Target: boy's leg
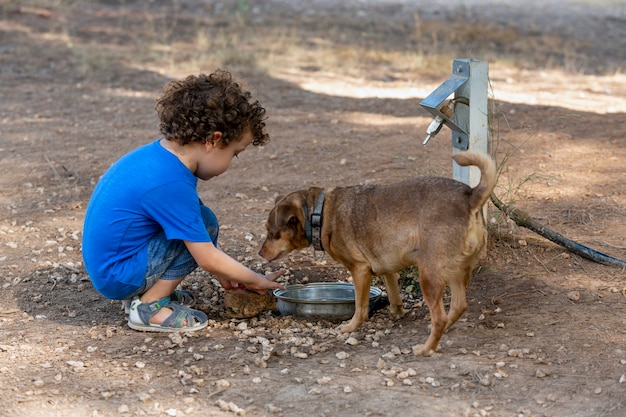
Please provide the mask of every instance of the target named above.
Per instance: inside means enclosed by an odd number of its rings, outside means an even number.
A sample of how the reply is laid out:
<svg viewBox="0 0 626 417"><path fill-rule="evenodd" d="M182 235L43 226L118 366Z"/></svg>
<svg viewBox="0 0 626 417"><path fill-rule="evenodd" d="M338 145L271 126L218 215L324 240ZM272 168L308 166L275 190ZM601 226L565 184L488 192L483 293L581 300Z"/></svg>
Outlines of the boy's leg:
<svg viewBox="0 0 626 417"><path fill-rule="evenodd" d="M137 292L142 303L148 303L156 301L171 294L187 275L197 269L197 264L187 249L183 241L177 240L168 240L163 232L153 237L149 244L148 251L148 268L144 287ZM219 233L219 225L216 217L212 211L205 206L201 204L201 212L206 227L212 240L216 246ZM151 319L154 324L159 324L171 314L171 309L164 308Z"/></svg>
<svg viewBox="0 0 626 417"><path fill-rule="evenodd" d="M148 248L148 264L144 286L135 294L140 296L142 302L151 302L170 295L183 279L197 268L197 264L186 248L184 242L179 240L168 240L162 231L151 239Z"/></svg>
<svg viewBox="0 0 626 417"><path fill-rule="evenodd" d="M175 240L168 240L163 232L161 232L151 239L148 249L148 265L144 287L138 291L139 299L142 303L152 303L170 295L188 274L197 268L197 265L187 250L183 241ZM153 316L150 321L154 324L160 324L172 314L172 310L166 307L164 307Z"/></svg>
<svg viewBox="0 0 626 417"><path fill-rule="evenodd" d="M146 275L146 281L143 287L133 295L145 295L157 282L163 280L176 282L170 291L155 299L159 299L172 293L175 288L184 278L198 267L195 261L187 249L183 241L177 240L168 240L162 232L153 237L148 246L148 265ZM217 242L219 234L219 225L216 217L210 209L201 204L201 212L205 225L213 243L217 246ZM160 284L158 294L170 287L165 284Z"/></svg>

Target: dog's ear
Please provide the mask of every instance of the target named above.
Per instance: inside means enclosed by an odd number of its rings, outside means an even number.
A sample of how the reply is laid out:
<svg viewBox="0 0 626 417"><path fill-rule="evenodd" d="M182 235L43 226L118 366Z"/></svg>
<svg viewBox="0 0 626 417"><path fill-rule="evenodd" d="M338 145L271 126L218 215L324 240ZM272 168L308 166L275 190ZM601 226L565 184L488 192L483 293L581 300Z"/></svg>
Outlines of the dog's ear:
<svg viewBox="0 0 626 417"><path fill-rule="evenodd" d="M300 224L304 228L304 207L308 193L304 191L297 191L299 192L294 192L280 199L274 209L275 222L278 227L284 227L286 226L291 228L298 229Z"/></svg>
<svg viewBox="0 0 626 417"><path fill-rule="evenodd" d="M275 198L274 203L275 205L281 200L285 197L283 195L279 195Z"/></svg>
<svg viewBox="0 0 626 417"><path fill-rule="evenodd" d="M278 227L282 227L286 226L291 227L296 227L300 221L297 215L297 208L290 204L282 204L278 206L277 205L275 214L276 224Z"/></svg>

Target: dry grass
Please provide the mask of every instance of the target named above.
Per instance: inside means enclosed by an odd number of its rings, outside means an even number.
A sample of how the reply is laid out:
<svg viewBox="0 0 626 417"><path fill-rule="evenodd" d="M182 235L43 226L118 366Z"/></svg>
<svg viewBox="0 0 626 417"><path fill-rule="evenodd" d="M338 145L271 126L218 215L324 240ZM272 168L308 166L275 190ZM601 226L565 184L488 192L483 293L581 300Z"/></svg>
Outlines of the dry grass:
<svg viewBox="0 0 626 417"><path fill-rule="evenodd" d="M87 74L120 62L126 62L132 65L156 65L173 72L184 69L226 67L236 70L267 71L272 68L324 68L351 76L380 78L380 73L391 74L394 79L412 79L417 72L422 77L441 77L441 67L446 68L454 58L469 55L498 65L557 67L570 71L586 71L595 63L586 53L592 46L579 41L565 39L549 34L523 34L517 29L488 22L467 22L462 15L450 17L450 21L425 21L416 14L411 20L403 23L374 20L367 22L368 32L363 32L363 22L351 24L345 17L331 15L322 21L316 17L298 16L297 25L282 16L265 13L261 16L252 13L248 1L227 4L219 11L208 10L206 14L189 12L183 1L175 1L166 6L154 3L120 1L118 6L102 9L102 5L88 0L73 1L12 0L3 4L1 11L6 16L18 10L29 13L45 10L56 16L62 15L63 26L57 28L56 39L71 45L82 71ZM76 10L90 8L108 18L107 27L87 27L71 18ZM89 34L89 44L85 43L85 34ZM607 72L620 69L606 68Z"/></svg>

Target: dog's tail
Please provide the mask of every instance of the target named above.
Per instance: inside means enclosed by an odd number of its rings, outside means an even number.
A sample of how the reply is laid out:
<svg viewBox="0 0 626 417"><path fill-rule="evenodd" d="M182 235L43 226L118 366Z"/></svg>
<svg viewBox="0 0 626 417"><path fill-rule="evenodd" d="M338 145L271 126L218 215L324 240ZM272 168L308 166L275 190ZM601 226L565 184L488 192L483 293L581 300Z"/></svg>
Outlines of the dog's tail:
<svg viewBox="0 0 626 417"><path fill-rule="evenodd" d="M496 185L497 180L496 171L496 166L494 160L487 154L480 152L461 152L452 157L460 166L474 166L478 167L481 173L481 177L479 183L472 189L470 197L470 206L472 211L481 208L489 198Z"/></svg>

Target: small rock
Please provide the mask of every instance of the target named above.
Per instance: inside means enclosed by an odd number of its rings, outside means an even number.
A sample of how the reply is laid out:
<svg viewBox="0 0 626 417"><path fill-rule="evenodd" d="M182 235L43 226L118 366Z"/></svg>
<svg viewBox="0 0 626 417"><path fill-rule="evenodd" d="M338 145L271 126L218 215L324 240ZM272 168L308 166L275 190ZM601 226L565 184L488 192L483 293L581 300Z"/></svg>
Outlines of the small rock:
<svg viewBox="0 0 626 417"><path fill-rule="evenodd" d="M332 379L331 377L325 376L323 377L318 379L317 382L320 385L325 385L329 384Z"/></svg>
<svg viewBox="0 0 626 417"><path fill-rule="evenodd" d="M232 402L227 402L221 399L217 401L217 403L218 407L223 411L230 411L236 414L237 415L245 415L245 410L241 408Z"/></svg>
<svg viewBox="0 0 626 417"><path fill-rule="evenodd" d="M229 381L224 379L219 379L221 380L216 381L216 386L220 389L224 389L229 388L231 384L230 383Z"/></svg>
<svg viewBox="0 0 626 417"><path fill-rule="evenodd" d="M84 363L80 361L67 361L66 363L70 366L74 368L75 369L79 369L84 367Z"/></svg>
<svg viewBox="0 0 626 417"><path fill-rule="evenodd" d="M579 291L572 291L567 294L568 299L572 301L579 301L581 296Z"/></svg>
<svg viewBox="0 0 626 417"><path fill-rule="evenodd" d="M336 354L337 359L342 360L344 360L350 357L350 354L346 352L342 351Z"/></svg>
<svg viewBox="0 0 626 417"><path fill-rule="evenodd" d="M439 387L441 384L432 377L426 377L424 381L434 387Z"/></svg>
<svg viewBox="0 0 626 417"><path fill-rule="evenodd" d="M522 352L518 349L509 349L507 353L509 357L523 357L523 356Z"/></svg>
<svg viewBox="0 0 626 417"><path fill-rule="evenodd" d="M350 345L354 346L359 344L359 342L356 338L352 337L348 337L348 338L345 343L349 345Z"/></svg>

